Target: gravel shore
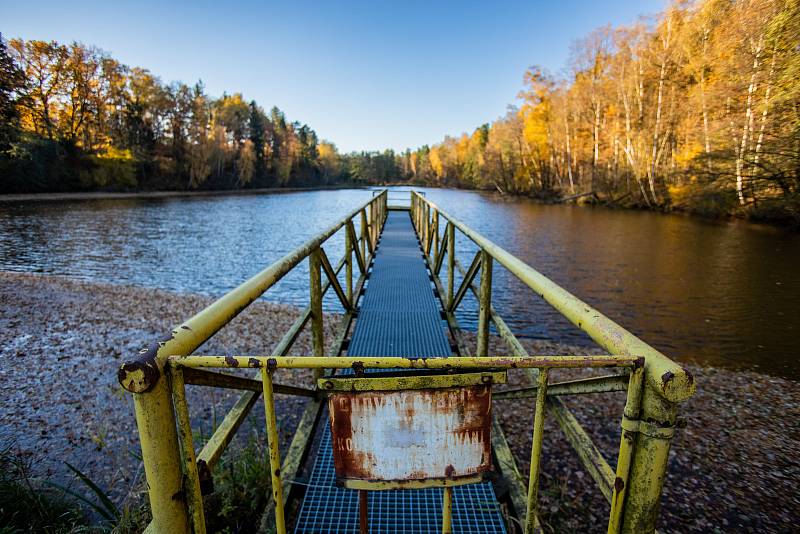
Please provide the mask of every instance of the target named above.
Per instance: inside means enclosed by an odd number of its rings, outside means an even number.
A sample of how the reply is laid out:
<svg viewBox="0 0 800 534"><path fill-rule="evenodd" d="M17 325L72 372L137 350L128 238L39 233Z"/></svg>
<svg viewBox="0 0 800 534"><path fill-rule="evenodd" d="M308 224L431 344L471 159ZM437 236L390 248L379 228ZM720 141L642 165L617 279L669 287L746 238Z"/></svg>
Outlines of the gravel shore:
<svg viewBox="0 0 800 534"><path fill-rule="evenodd" d="M672 444L658 527L660 532L796 532L800 521L800 383L761 374L688 365L698 385L696 394L680 408L679 417L685 421L686 429L678 430ZM540 493L543 518L557 532L606 532L608 505L554 421L546 418ZM564 397L565 401L611 465L615 468L620 436L619 424L626 396L621 392L597 395ZM497 401L495 405L521 472L526 473L529 467L534 399ZM586 354L603 352L555 344L522 341L531 354ZM555 370L551 374L551 382L597 374L590 371ZM511 371L509 384L527 383L519 371ZM497 353L503 353L500 343L495 343Z"/></svg>
<svg viewBox="0 0 800 534"><path fill-rule="evenodd" d="M170 329L210 304L214 298L132 287L83 282L62 277L0 272L0 386L3 398L0 413L0 444L12 444L23 454L32 457L39 475L63 482L71 478L63 462L72 463L120 501L134 488L141 475L137 432L131 395L120 387L115 373L122 362L135 357L139 349L164 336ZM200 354L269 354L300 313L295 307L256 302L196 352ZM189 387L187 392L194 427L207 437L240 394L215 388ZM291 439L305 399L280 395L276 397L283 441ZM311 385L311 373L304 370L280 370L275 382ZM312 345L306 332L297 340L291 354L310 354ZM251 410L251 420L263 423L263 405L261 401ZM326 339L333 340L335 321L326 321ZM243 427L237 437L247 433Z"/></svg>
<svg viewBox="0 0 800 534"><path fill-rule="evenodd" d="M12 443L36 460L42 475L56 479L67 479L64 460L79 467L120 501L139 480L138 443L131 399L116 382L116 368L146 344L212 302L212 298L131 287L81 282L60 277L1 272L0 277L0 389L3 393L0 414L0 443ZM800 522L800 383L754 373L688 366L696 377L698 392L680 411L688 426L674 439L659 526L662 532L781 532L794 530ZM558 531L605 531L607 505L554 423L547 420L542 465L542 511L545 522ZM201 353L266 353L273 347L299 313L296 308L257 302L202 348ZM623 393L569 398L567 402L613 466L618 445ZM533 412L533 401L498 401L496 406L522 473L528 470ZM189 388L193 419L207 434L237 396L209 388ZM286 441L292 433L304 401L279 396L282 436ZM562 354L591 352L554 343L524 342L533 354ZM310 384L310 373L296 372L281 381ZM303 334L296 345L295 353L310 353L310 340ZM328 321L328 340L333 338L334 321ZM552 379L561 380L569 374L559 371ZM522 377L512 373L511 382L520 382ZM264 414L259 405L251 413ZM495 353L504 353L496 343Z"/></svg>

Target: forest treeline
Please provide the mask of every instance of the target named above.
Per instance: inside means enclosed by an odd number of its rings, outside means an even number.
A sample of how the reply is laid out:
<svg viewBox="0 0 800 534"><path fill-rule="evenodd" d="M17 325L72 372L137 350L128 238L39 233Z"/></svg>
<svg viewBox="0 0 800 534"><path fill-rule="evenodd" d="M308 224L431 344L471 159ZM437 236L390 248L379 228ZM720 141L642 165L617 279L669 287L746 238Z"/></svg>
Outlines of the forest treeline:
<svg viewBox="0 0 800 534"><path fill-rule="evenodd" d="M401 182L495 190L547 199L582 198L613 204L717 214L741 214L800 222L800 0L702 0L673 2L662 15L630 26L600 28L574 44L568 68L559 77L532 66L525 74L519 104L497 120L467 133L413 150L339 154L332 143L319 140L310 126L290 121L276 107L267 112L238 93L211 98L201 84L164 83L146 69L125 66L97 48L80 44L0 39L0 193L73 190L214 189L315 185L345 182L374 183Z"/></svg>
<svg viewBox="0 0 800 534"><path fill-rule="evenodd" d="M593 200L652 208L677 208L710 214L738 213L767 218L800 221L800 0L708 0L674 3L654 20L620 28L602 27L574 44L567 74L559 79L534 66L525 73L521 107L510 109L504 117L459 137L446 137L441 143L403 154L399 159L402 172L423 182L490 189L556 199L590 192Z"/></svg>
<svg viewBox="0 0 800 534"><path fill-rule="evenodd" d="M115 190L226 189L328 184L346 177L334 145L321 141L309 126L288 120L276 106L267 113L254 101L246 101L240 93L213 98L207 95L201 82L192 86L182 83L166 84L146 69L124 65L98 48L77 43L66 45L56 42L12 40L0 40L0 192Z"/></svg>

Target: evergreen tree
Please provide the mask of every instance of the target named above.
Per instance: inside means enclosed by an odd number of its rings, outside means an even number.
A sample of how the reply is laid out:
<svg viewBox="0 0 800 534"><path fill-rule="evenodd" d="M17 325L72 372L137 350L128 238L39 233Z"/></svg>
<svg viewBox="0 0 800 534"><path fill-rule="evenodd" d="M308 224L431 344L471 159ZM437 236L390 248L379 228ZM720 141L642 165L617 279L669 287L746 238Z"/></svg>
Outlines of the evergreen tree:
<svg viewBox="0 0 800 534"><path fill-rule="evenodd" d="M254 167L254 177L253 182L258 186L262 185L266 178L266 168L264 158L265 156L264 151L266 140L266 118L261 110L253 99L250 104L249 130L250 134L249 138L252 143L255 160Z"/></svg>
<svg viewBox="0 0 800 534"><path fill-rule="evenodd" d="M25 83L24 74L17 66L8 54L5 42L0 33L0 154L6 152L18 137L19 129L19 115L17 108L20 89L24 88Z"/></svg>

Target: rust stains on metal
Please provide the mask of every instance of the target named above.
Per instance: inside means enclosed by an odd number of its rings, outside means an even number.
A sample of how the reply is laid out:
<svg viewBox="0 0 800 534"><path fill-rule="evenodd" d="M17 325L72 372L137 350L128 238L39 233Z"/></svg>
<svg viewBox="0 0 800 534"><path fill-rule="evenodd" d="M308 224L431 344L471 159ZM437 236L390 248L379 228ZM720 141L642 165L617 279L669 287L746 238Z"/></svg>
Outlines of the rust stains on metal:
<svg viewBox="0 0 800 534"><path fill-rule="evenodd" d="M117 373L120 384L129 391L139 393L143 393L149 391L153 387L160 377L160 370L156 361L156 355L162 343L160 341L153 343L148 347L139 351L139 356L134 360L123 364L119 369Z"/></svg>
<svg viewBox="0 0 800 534"><path fill-rule="evenodd" d="M267 368L269 372L273 372L277 367L277 360L274 358L269 358L267 361Z"/></svg>
<svg viewBox="0 0 800 534"><path fill-rule="evenodd" d="M160 377L161 371L157 360L158 350L168 342L174 339L178 331L174 331L170 334L164 336L151 344L147 347L140 350L137 358L131 361L122 364L117 373L117 377L120 384L127 390L134 393L144 393L151 390L155 385Z"/></svg>
<svg viewBox="0 0 800 534"><path fill-rule="evenodd" d="M255 358L249 358L248 361L248 366L254 368L260 368L261 366L261 361Z"/></svg>
<svg viewBox="0 0 800 534"><path fill-rule="evenodd" d="M662 383L662 389L666 390L668 386L670 381L675 377L674 373L670 371L666 371L661 377Z"/></svg>
<svg viewBox="0 0 800 534"><path fill-rule="evenodd" d="M614 489L616 493L617 494L621 493L625 486L625 483L622 478L618 477L616 477L614 484Z"/></svg>
<svg viewBox="0 0 800 534"><path fill-rule="evenodd" d="M455 479L480 474L491 469L491 393L488 384L467 387L396 391L392 392L344 392L331 395L329 404L335 468L338 479L370 481L402 481L440 479Z"/></svg>
<svg viewBox="0 0 800 534"><path fill-rule="evenodd" d="M212 473L206 461L200 458L197 462L198 477L200 485L201 495L208 495L214 492L214 486Z"/></svg>
<svg viewBox="0 0 800 534"><path fill-rule="evenodd" d="M226 364L231 367L238 367L239 364L237 359L231 356L226 356L225 359Z"/></svg>
<svg viewBox="0 0 800 534"><path fill-rule="evenodd" d="M513 368L517 368L517 363L516 361L511 359L500 358L496 360L498 365L504 366L509 365Z"/></svg>

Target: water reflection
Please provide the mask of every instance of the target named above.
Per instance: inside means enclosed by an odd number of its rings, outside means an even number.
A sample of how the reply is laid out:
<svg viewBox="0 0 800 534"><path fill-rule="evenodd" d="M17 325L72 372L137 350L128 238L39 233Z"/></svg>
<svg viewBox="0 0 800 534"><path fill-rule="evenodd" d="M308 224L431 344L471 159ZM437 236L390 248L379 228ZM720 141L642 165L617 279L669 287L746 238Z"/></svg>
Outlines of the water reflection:
<svg viewBox="0 0 800 534"><path fill-rule="evenodd" d="M800 235L744 224L717 224L680 216L562 206L541 206L529 201L455 190L426 190L430 199L675 359L732 367L758 368L771 373L800 378L797 347L800 336L800 315L794 310L800 296ZM220 295L328 226L372 195L363 189L252 196L198 197L0 204L0 269L51 273L92 280ZM495 267L494 305L514 329L530 337L588 344L589 340L502 268ZM286 276L268 295L269 299L302 306L308 302L306 266ZM476 324L475 298L467 297L459 320L470 328ZM468 265L476 248L461 235L456 243L461 262ZM326 248L333 262L340 258L344 236L339 232ZM326 297L326 308L337 309L334 295Z"/></svg>

